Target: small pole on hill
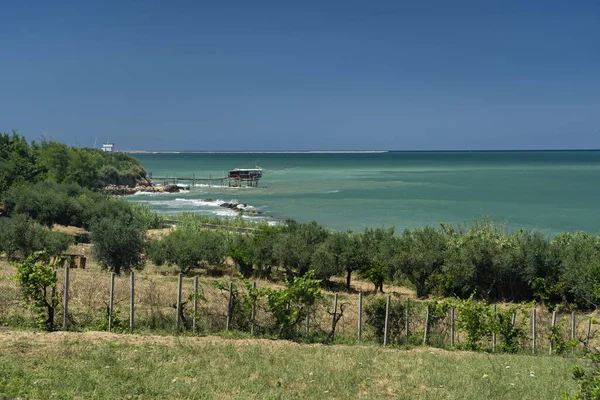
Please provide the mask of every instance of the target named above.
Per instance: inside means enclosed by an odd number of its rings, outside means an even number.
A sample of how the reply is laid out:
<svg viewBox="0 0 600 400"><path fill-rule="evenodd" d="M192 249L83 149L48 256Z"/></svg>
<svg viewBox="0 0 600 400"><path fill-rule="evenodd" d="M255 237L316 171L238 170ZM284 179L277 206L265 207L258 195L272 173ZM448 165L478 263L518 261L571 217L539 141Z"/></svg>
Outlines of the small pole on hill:
<svg viewBox="0 0 600 400"><path fill-rule="evenodd" d="M359 341L361 340L362 330L362 319L363 301L363 297L362 293L359 293L358 304L358 319L357 336L357 340Z"/></svg>
<svg viewBox="0 0 600 400"><path fill-rule="evenodd" d="M64 302L63 325L63 329L67 330L68 326L68 312L69 292L70 281L69 277L70 269L70 265L67 264L69 263L65 263L65 271Z"/></svg>
<svg viewBox="0 0 600 400"><path fill-rule="evenodd" d="M193 324L192 326L193 332L196 332L197 327L198 307L198 276L194 276L194 289L193 310Z"/></svg>
<svg viewBox="0 0 600 400"><path fill-rule="evenodd" d="M178 276L178 290L177 299L176 310L177 314L176 319L176 330L178 331L180 330L181 322L181 310L182 304L181 306L182 298L182 284L183 276L181 272Z"/></svg>
<svg viewBox="0 0 600 400"><path fill-rule="evenodd" d="M134 331L133 330L134 328L134 315L135 293L135 278L133 269L130 273L130 330Z"/></svg>
<svg viewBox="0 0 600 400"><path fill-rule="evenodd" d="M114 293L115 277L115 273L111 272L110 286L109 305L109 309L108 330L111 331L112 329L113 316L114 306Z"/></svg>
<svg viewBox="0 0 600 400"><path fill-rule="evenodd" d="M384 327L384 338L383 342L384 346L388 344L389 326L389 319L390 309L391 295L388 294L386 300L385 318Z"/></svg>

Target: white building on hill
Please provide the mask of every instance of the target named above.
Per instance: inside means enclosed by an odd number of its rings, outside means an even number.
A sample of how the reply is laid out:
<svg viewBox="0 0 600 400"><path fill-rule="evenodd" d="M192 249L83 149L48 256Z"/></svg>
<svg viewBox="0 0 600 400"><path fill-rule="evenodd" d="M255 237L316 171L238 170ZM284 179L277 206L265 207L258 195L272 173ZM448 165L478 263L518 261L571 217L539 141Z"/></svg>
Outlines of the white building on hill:
<svg viewBox="0 0 600 400"><path fill-rule="evenodd" d="M114 143L104 143L101 150L105 152L114 152L115 150Z"/></svg>

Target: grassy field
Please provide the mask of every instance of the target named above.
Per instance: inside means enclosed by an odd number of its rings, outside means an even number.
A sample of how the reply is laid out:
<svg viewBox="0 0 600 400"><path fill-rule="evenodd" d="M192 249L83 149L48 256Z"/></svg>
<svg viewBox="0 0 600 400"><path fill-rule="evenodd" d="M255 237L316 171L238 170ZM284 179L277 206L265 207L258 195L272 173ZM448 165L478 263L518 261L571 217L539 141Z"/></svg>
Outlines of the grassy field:
<svg viewBox="0 0 600 400"><path fill-rule="evenodd" d="M494 355L424 348L410 350L394 349L373 346L303 345L289 342L254 339L226 339L214 337L184 337L121 335L102 332L75 333L71 332L38 333L19 331L1 330L0 335L0 398L4 394L10 398L61 399L139 399L144 398L179 399L346 399L350 398L371 399L389 398L410 399L558 399L563 392L573 392L577 387L571 376L572 367L578 360L560 357L514 355Z"/></svg>

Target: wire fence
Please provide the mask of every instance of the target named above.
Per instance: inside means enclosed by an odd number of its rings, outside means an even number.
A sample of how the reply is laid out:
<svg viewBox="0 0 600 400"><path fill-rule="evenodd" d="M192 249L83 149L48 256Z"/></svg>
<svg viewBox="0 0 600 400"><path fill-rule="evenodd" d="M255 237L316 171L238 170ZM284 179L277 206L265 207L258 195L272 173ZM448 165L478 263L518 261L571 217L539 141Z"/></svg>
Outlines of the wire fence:
<svg viewBox="0 0 600 400"><path fill-rule="evenodd" d="M276 320L265 297L253 298L242 281L210 280L178 276L149 276L144 274L116 275L97 270L75 269L58 270L57 290L61 300L55 314L58 329L79 330L87 329L98 330L130 331L141 330L211 334L229 330L244 332L256 336L276 336ZM324 293L308 310L307 314L293 326L295 339L331 343L378 343L382 345L423 345L446 348L462 348L468 342L467 332L459 327L462 317L456 308L437 306L436 302L418 301L398 294L384 295L380 294ZM525 335L517 339L519 351L534 353L553 353L560 349L561 344L571 342L571 352L600 346L597 336L598 324L595 313L551 312L539 306L515 313L511 324L525 326ZM34 326L35 319L23 300L14 269L2 268L0 272L0 324L11 326ZM480 339L480 349L491 351L501 349L506 341L500 334L492 334ZM499 311L506 309L509 305L489 305ZM268 282L258 282L259 287Z"/></svg>

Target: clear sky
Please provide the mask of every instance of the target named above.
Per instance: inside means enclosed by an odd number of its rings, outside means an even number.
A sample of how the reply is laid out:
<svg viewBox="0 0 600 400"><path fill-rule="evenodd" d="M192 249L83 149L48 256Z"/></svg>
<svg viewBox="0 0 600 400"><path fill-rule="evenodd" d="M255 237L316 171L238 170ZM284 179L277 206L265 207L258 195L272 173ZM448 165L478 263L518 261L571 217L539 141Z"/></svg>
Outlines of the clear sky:
<svg viewBox="0 0 600 400"><path fill-rule="evenodd" d="M95 141L114 141L119 149L180 150L231 150L388 149L392 150L600 148L600 1L379 1L159 1L42 1L3 1L0 10L0 131L16 130L34 140L42 135L74 145L91 147Z"/></svg>

